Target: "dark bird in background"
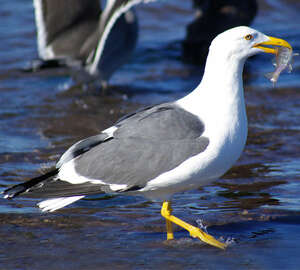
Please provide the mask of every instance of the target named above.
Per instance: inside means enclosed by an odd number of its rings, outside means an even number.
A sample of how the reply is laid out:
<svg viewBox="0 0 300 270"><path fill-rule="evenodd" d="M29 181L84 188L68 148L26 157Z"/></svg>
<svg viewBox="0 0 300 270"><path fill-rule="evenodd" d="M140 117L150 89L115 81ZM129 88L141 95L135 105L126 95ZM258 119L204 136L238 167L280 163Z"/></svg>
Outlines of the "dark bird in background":
<svg viewBox="0 0 300 270"><path fill-rule="evenodd" d="M183 56L185 61L195 64L204 64L208 53L208 49L211 42L217 35L228 29L242 25L250 25L254 18L257 12L257 5L256 0L242 0L244 1L236 0L193 0L196 11L196 17L194 21L187 26L186 37L182 44Z"/></svg>

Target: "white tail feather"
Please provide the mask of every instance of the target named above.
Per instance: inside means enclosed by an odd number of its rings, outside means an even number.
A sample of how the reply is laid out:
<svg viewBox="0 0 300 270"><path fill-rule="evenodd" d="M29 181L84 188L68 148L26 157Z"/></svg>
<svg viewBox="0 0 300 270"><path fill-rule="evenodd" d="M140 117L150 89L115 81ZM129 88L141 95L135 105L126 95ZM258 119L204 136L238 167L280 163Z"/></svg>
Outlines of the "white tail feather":
<svg viewBox="0 0 300 270"><path fill-rule="evenodd" d="M65 197L50 199L45 200L39 203L38 202L38 207L44 212L52 212L64 207L76 201L81 199L86 196L74 196L72 197Z"/></svg>

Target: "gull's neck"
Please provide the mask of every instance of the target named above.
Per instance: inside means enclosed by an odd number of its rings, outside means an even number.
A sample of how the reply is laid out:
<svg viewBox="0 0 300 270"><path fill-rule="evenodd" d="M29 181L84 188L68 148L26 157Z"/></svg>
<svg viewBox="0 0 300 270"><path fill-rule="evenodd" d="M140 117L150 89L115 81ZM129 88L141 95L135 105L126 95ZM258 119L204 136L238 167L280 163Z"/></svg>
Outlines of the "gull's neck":
<svg viewBox="0 0 300 270"><path fill-rule="evenodd" d="M209 138L209 144L206 150L206 159L201 166L207 167L210 177L217 178L223 174L234 164L241 154L244 148L247 137L247 120L244 99L242 76L244 61L239 59L210 51L207 61L204 75L202 81L194 91L185 97L177 101L177 104L186 110L198 116L204 125L204 133L201 135Z"/></svg>
<svg viewBox="0 0 300 270"><path fill-rule="evenodd" d="M207 60L203 77L201 82L193 92L181 99L177 101L178 104L192 113L197 115L201 118L207 119L219 115L226 113L230 113L234 114L244 113L245 109L242 75L245 60L236 58L234 55L223 54L222 51L216 50L210 50Z"/></svg>

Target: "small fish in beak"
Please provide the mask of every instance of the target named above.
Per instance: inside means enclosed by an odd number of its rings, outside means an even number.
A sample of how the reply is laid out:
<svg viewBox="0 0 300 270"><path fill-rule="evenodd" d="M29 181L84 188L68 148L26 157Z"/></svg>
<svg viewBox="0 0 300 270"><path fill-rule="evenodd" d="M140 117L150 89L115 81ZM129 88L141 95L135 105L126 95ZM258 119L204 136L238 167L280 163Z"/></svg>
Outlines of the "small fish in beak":
<svg viewBox="0 0 300 270"><path fill-rule="evenodd" d="M276 56L273 63L276 68L274 72L271 72L264 75L267 77L275 86L275 84L277 81L281 72L288 68L288 70L289 74L292 70L292 64L291 64L293 56L297 55L299 55L292 52L294 51L290 48L286 47L280 47L276 48Z"/></svg>

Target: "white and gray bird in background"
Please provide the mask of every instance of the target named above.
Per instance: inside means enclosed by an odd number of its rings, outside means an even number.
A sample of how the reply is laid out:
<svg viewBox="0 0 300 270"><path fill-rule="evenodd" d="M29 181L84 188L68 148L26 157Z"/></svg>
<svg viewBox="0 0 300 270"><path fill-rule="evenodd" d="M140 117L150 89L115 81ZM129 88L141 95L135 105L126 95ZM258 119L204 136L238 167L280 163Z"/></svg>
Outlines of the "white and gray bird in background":
<svg viewBox="0 0 300 270"><path fill-rule="evenodd" d="M65 65L73 67L83 67L89 75L96 77L105 85L115 71L122 65L127 62L136 46L138 35L138 26L137 17L135 11L132 7L140 3L144 3L151 2L151 0L107 0L103 9L99 0L34 0L35 17L37 29L37 39L39 56L44 62L36 61L36 69L42 65L46 65L52 61L58 61Z"/></svg>

